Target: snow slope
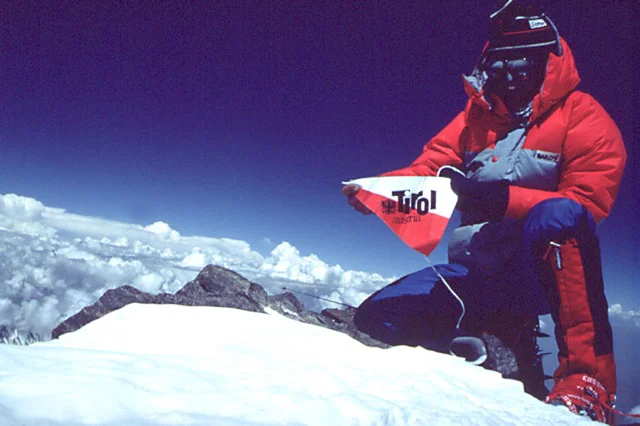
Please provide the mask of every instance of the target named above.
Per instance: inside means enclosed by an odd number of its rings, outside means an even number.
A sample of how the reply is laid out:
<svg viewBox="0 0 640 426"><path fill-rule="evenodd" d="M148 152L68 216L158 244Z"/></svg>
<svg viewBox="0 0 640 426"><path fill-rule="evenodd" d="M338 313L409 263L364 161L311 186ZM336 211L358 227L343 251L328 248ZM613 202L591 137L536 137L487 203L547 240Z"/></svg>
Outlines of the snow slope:
<svg viewBox="0 0 640 426"><path fill-rule="evenodd" d="M565 408L547 406L524 393L520 384L452 357L417 348L402 347L379 349L367 347L342 334L282 317L223 308L158 305L130 305L57 340L24 347L0 345L0 425L13 425L298 425L555 425L594 424L567 412Z"/></svg>

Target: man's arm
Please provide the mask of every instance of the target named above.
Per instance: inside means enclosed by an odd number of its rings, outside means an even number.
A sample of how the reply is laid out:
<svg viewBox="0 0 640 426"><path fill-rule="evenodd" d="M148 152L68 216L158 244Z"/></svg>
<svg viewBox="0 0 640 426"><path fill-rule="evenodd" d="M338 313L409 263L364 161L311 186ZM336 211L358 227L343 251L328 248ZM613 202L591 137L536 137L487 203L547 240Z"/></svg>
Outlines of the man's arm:
<svg viewBox="0 0 640 426"><path fill-rule="evenodd" d="M450 165L457 167L461 166L464 153L463 148L464 143L463 138L463 133L465 130L465 122L464 113L461 113L451 122L437 135L424 146L422 154L408 167L381 174L381 176L436 176L441 166ZM360 188L356 185L345 185L342 190L343 194L347 197L349 204L356 210L363 214L367 215L372 212L355 197Z"/></svg>
<svg viewBox="0 0 640 426"><path fill-rule="evenodd" d="M626 160L626 153L621 135L615 123L607 113L591 96L583 95L566 101L574 103L568 121L568 129L563 152L564 162L561 173L558 191L546 191L509 186L509 200L506 212L506 217L523 218L533 206L546 199L563 197L571 199L585 206L599 222L609 214L619 188Z"/></svg>

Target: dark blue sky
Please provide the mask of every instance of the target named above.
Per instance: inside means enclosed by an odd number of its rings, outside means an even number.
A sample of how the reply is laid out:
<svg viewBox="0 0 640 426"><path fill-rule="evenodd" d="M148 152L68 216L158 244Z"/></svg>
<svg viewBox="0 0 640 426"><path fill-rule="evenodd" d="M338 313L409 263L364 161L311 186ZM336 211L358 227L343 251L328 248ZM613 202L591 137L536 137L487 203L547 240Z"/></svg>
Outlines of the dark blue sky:
<svg viewBox="0 0 640 426"><path fill-rule="evenodd" d="M122 3L120 7L99 2L12 2L3 5L0 59L0 193L17 193L72 212L147 225L161 219L183 234L244 239L263 253L271 248L261 240L285 241L330 263L390 275L400 275L425 266L423 258L406 247L378 221L351 212L340 193L341 180L372 175L407 165L420 153L423 144L458 113L466 100L459 75L471 70L485 42L490 1L423 2L393 1L372 2L239 1ZM579 88L592 94L611 114L620 127L630 156L619 199L610 218L600 226L611 301L629 304L630 297L640 298L640 289L634 289L639 262L637 201L634 184L638 179L637 109L638 89L638 4L630 1L543 1L531 1L547 11L571 46L583 80ZM437 250L434 261L444 261L443 249Z"/></svg>

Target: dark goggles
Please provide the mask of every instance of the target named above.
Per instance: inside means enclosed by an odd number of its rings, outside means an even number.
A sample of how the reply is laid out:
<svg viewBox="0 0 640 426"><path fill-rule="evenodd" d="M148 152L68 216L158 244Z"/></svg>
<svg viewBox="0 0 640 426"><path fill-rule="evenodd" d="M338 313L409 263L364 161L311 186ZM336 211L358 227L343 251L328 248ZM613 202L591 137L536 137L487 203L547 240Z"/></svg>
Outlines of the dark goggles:
<svg viewBox="0 0 640 426"><path fill-rule="evenodd" d="M508 78L525 80L530 78L536 69L536 60L529 58L521 58L517 59L511 59L489 60L485 63L483 68L489 78Z"/></svg>

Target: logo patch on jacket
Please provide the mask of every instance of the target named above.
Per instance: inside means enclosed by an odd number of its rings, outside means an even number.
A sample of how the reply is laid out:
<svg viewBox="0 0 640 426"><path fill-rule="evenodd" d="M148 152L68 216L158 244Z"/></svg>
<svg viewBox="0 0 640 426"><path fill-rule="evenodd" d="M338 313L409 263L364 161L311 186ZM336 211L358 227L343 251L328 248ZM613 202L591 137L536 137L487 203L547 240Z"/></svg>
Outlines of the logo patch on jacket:
<svg viewBox="0 0 640 426"><path fill-rule="evenodd" d="M529 22L530 29L535 29L547 27L547 23L542 19L530 19Z"/></svg>
<svg viewBox="0 0 640 426"><path fill-rule="evenodd" d="M560 161L561 155L558 153L554 153L543 151L538 150L536 153L535 158L538 160L546 161L550 162L557 163Z"/></svg>

